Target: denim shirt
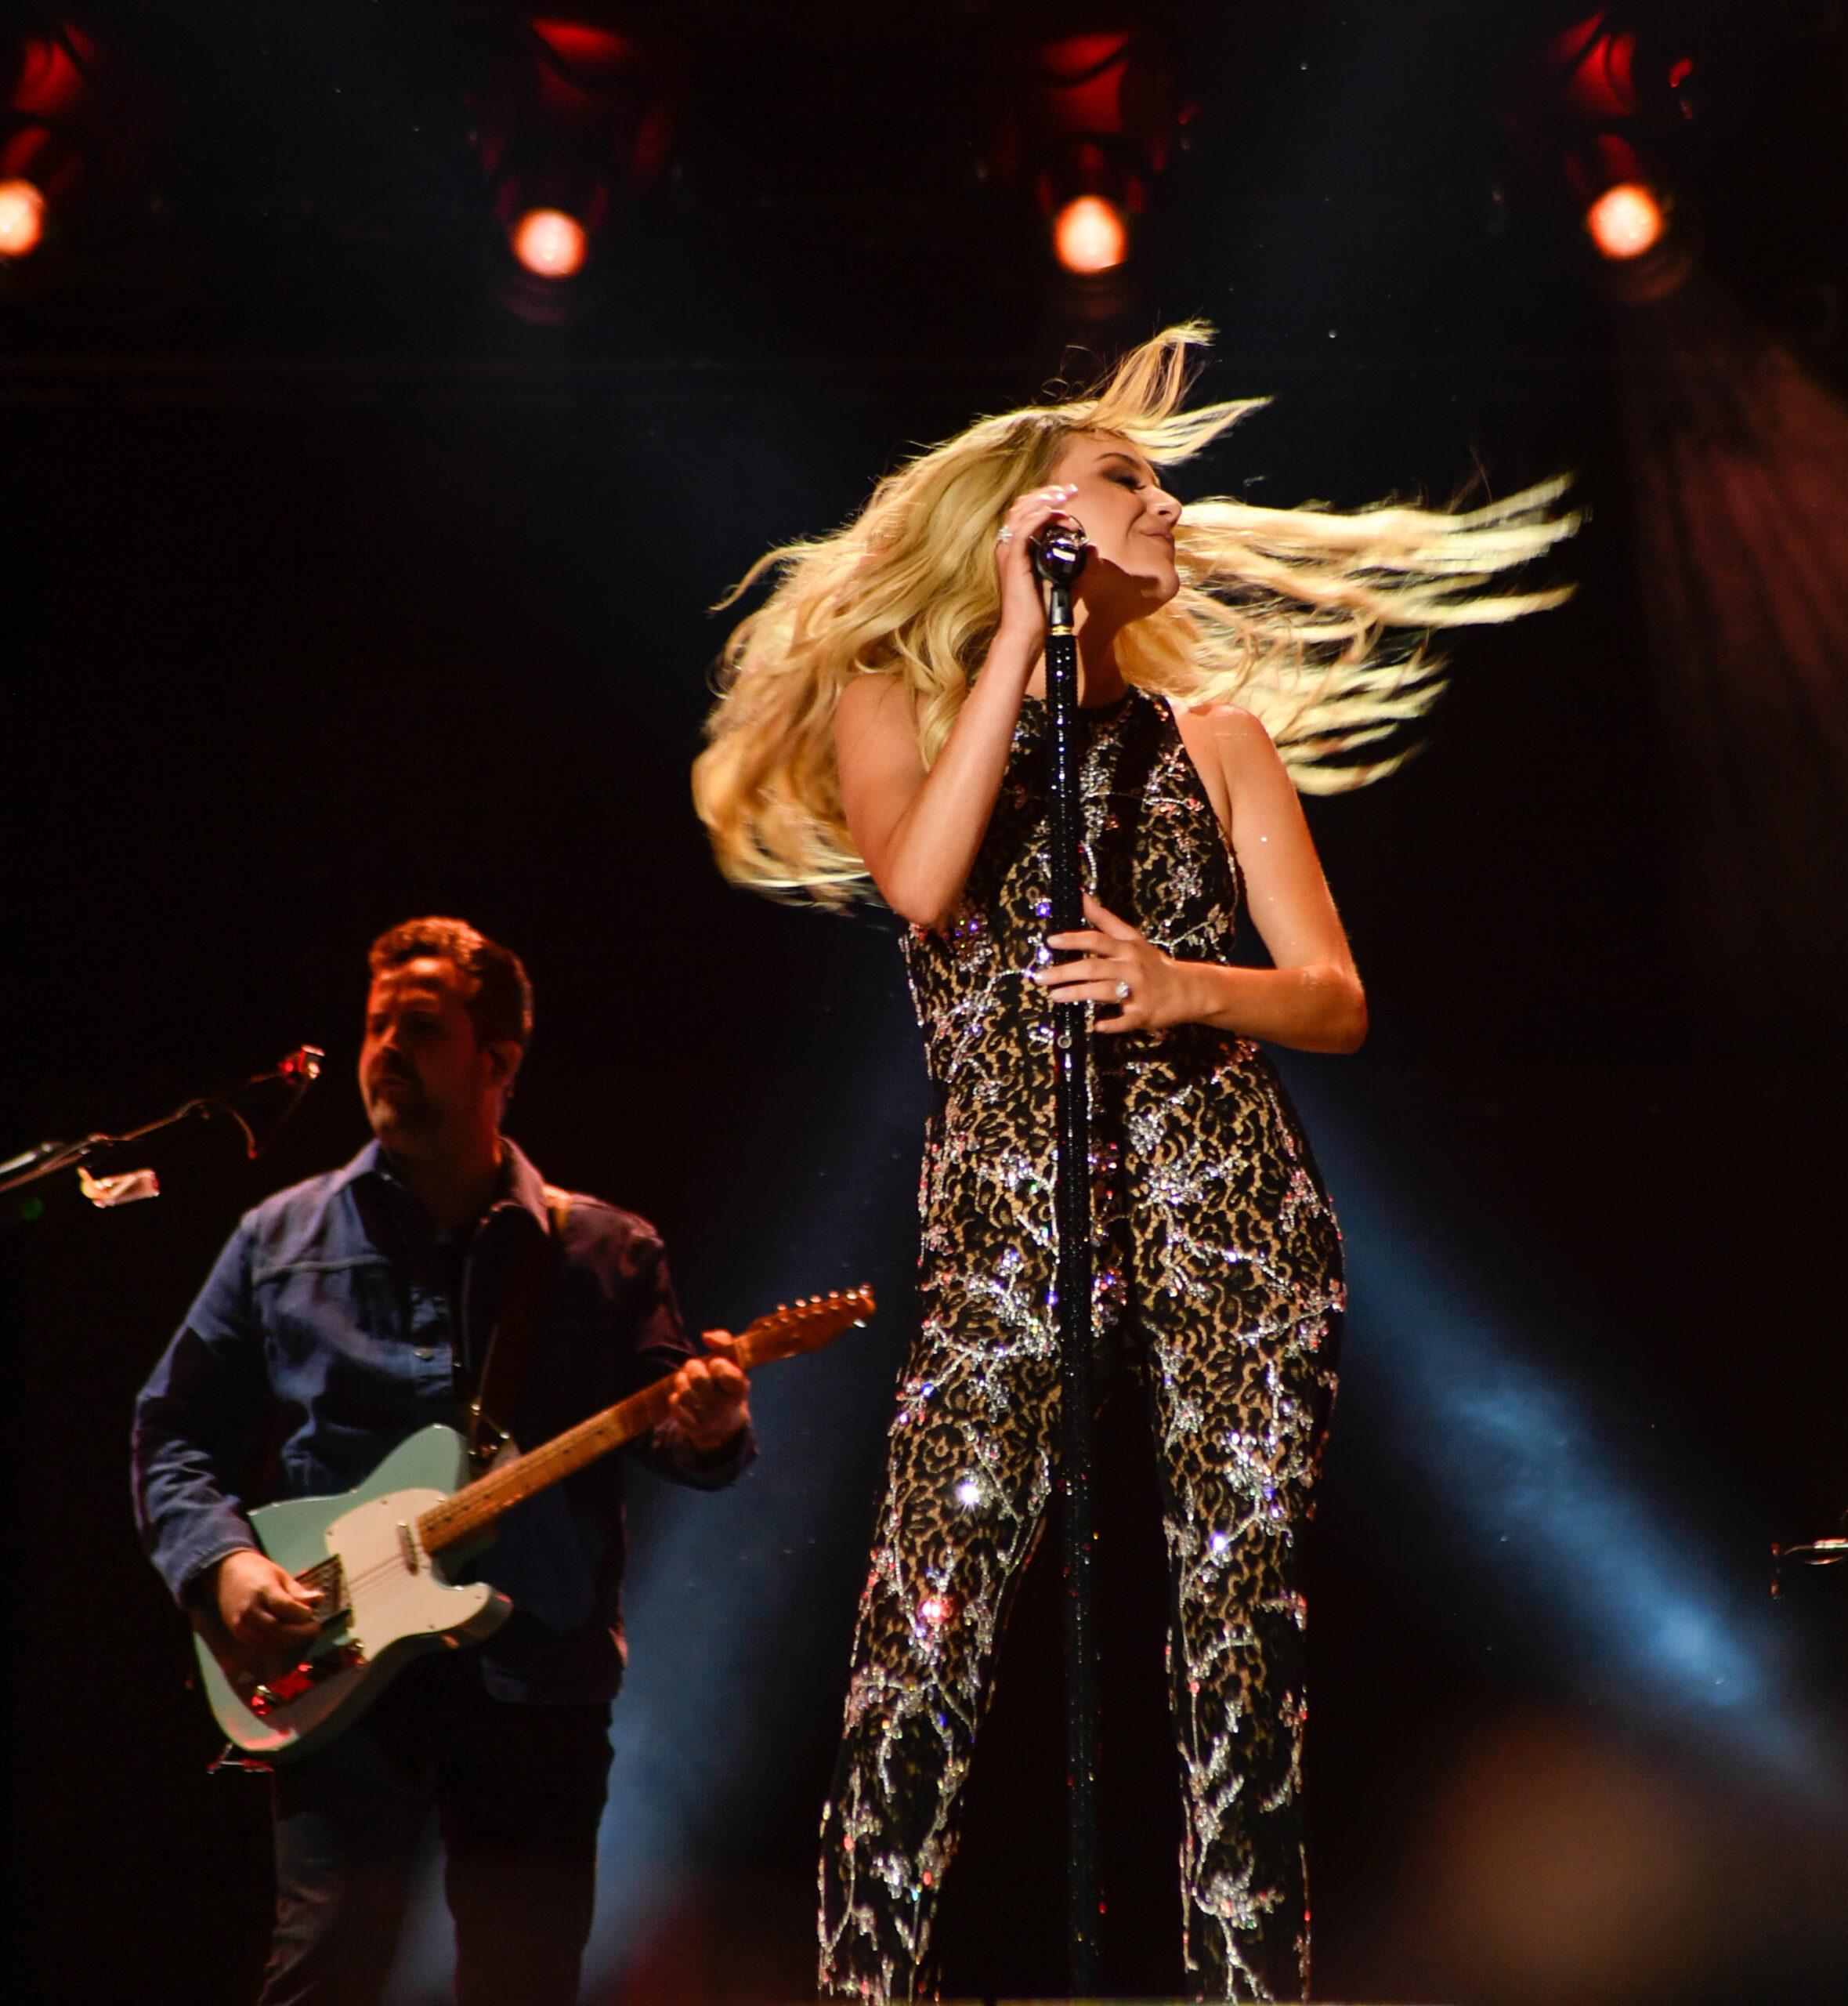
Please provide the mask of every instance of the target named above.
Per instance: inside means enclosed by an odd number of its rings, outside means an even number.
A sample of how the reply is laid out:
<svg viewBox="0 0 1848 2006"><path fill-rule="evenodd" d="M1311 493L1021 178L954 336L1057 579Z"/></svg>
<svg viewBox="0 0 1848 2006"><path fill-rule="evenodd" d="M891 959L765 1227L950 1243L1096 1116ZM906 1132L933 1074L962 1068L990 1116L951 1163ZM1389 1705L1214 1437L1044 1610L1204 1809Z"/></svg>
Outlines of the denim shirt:
<svg viewBox="0 0 1848 2006"><path fill-rule="evenodd" d="M510 1260L519 1239L551 1230L544 1185L523 1153L506 1142L504 1187L475 1230L461 1266L457 1320L439 1246L424 1215L374 1142L342 1169L282 1190L246 1214L136 1401L132 1480L138 1525L147 1555L183 1606L202 1573L233 1551L255 1545L244 1502L342 1493L356 1486L402 1440L433 1421L461 1429L463 1401L485 1352ZM487 1688L499 1698L591 1703L613 1696L624 1667L622 1457L610 1454L515 1508L469 1573L508 1594L515 1612L479 1653ZM666 1374L695 1353L682 1327L659 1237L645 1221L594 1198L573 1196L551 1269L512 1425L515 1442L528 1449ZM749 1432L718 1460L702 1460L667 1423L630 1447L659 1472L703 1488L729 1483L755 1454Z"/></svg>

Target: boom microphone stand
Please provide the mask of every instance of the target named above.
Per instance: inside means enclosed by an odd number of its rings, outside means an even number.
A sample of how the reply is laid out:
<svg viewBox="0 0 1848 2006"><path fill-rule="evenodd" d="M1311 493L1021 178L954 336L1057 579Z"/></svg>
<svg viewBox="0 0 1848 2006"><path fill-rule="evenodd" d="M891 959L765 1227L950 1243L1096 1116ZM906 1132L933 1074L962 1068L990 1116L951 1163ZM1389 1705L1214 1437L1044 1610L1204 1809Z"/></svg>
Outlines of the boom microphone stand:
<svg viewBox="0 0 1848 2006"><path fill-rule="evenodd" d="M190 1100L174 1112L116 1135L95 1133L77 1142L46 1141L0 1163L0 1193L4 1193L68 1169L75 1168L92 1204L105 1208L158 1195L159 1185L152 1171L138 1171L101 1179L89 1177L85 1165L97 1156L146 1139L186 1121L219 1113L230 1116L242 1133L249 1158L257 1158L322 1070L325 1055L320 1048L306 1045L228 1090ZM290 1095L281 1115L262 1141L238 1103L245 1095L273 1082L284 1082Z"/></svg>
<svg viewBox="0 0 1848 2006"><path fill-rule="evenodd" d="M1087 1011L1084 1004L1054 1004L1056 1149L1054 1308L1061 1350L1061 1463L1064 1494L1064 1630L1067 1704L1068 1808L1067 1897L1069 1987L1072 1998L1095 1998L1099 1981L1098 1922L1101 1906L1098 1842L1096 1697L1092 1510L1093 1339ZM1076 647L1071 588L1090 552L1081 527L1068 517L1052 521L1032 541L1033 567L1048 588L1044 651L1051 737L1050 786L1051 930L1075 931L1084 925Z"/></svg>

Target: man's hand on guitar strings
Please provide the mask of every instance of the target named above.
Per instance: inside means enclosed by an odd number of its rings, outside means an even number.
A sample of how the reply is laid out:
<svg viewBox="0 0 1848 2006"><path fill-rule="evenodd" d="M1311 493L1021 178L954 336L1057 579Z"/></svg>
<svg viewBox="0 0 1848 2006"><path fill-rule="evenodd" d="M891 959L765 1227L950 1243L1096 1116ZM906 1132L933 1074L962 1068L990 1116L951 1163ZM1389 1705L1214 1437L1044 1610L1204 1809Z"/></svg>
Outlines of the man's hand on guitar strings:
<svg viewBox="0 0 1848 2006"><path fill-rule="evenodd" d="M235 1551L218 1565L210 1591L226 1628L239 1643L254 1649L274 1649L311 1639L320 1627L317 1595L304 1589L287 1570L255 1548Z"/></svg>
<svg viewBox="0 0 1848 2006"><path fill-rule="evenodd" d="M702 1334L711 1356L689 1360L674 1374L667 1417L696 1454L710 1457L729 1445L749 1421L748 1378L729 1355L736 1341L728 1332L714 1331Z"/></svg>

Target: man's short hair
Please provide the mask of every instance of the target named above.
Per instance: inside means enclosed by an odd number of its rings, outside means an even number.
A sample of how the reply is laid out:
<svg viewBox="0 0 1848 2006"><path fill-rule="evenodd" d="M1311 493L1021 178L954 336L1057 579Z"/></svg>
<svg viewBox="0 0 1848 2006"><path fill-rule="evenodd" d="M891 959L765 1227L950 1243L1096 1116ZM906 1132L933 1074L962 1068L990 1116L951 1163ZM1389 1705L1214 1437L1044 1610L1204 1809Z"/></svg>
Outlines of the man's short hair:
<svg viewBox="0 0 1848 2006"><path fill-rule="evenodd" d="M464 1001L480 1045L510 1039L524 1048L530 1038L533 1020L533 994L527 973L518 956L465 922L450 918L427 917L401 922L379 936L370 949L369 965L373 976L425 956L445 958L474 985Z"/></svg>

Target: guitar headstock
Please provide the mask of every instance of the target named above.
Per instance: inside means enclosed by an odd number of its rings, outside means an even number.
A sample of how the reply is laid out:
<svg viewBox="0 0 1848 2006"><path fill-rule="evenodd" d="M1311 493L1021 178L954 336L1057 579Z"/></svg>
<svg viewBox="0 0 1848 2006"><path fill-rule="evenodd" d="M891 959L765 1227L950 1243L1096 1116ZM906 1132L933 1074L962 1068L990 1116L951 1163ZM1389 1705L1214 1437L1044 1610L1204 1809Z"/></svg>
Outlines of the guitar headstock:
<svg viewBox="0 0 1848 2006"><path fill-rule="evenodd" d="M847 1329L864 1323L873 1313L876 1303L871 1287L865 1286L799 1301L794 1305L781 1305L775 1311L754 1320L738 1338L738 1361L748 1370L772 1361L822 1349Z"/></svg>

